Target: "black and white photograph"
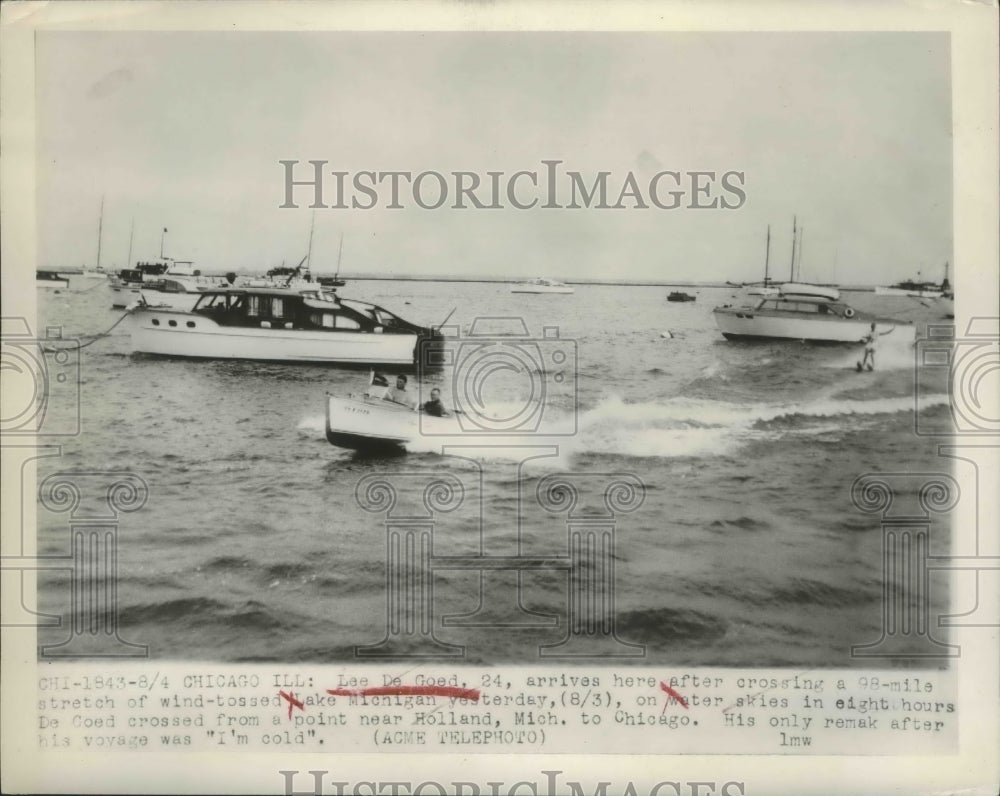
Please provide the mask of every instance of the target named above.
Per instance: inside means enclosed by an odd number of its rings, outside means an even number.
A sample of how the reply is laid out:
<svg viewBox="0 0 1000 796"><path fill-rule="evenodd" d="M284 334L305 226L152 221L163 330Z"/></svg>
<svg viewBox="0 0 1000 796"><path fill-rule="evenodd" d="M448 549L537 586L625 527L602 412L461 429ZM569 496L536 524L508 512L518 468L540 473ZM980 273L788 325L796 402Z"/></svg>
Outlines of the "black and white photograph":
<svg viewBox="0 0 1000 796"><path fill-rule="evenodd" d="M5 80L4 162L3 421L5 703L14 687L31 714L17 747L50 763L8 781L16 791L416 793L825 793L830 782L790 779L812 755L976 758L929 774L900 767L838 792L995 792L996 772L980 754L997 740L995 717L976 741L963 728L997 707L995 482L1000 418L997 269L995 6L861 7L858 25L824 3L785 21L774 7L747 5L734 20L666 3L597 18L589 4L503 14L502 4L413 5L287 5L240 18L237 4L68 4L33 22L29 2L4 8L5 48L28 72ZM789 755L790 771L668 762L628 766L629 755L724 755ZM213 754L204 779L125 776L151 755ZM614 776L582 763L503 763L505 756L597 756L617 761ZM330 755L381 754L397 773L406 754L426 757L392 789L380 766ZM241 752L266 753L238 782L222 773ZM93 784L72 783L71 756L88 755ZM976 700L964 674L984 665Z"/></svg>

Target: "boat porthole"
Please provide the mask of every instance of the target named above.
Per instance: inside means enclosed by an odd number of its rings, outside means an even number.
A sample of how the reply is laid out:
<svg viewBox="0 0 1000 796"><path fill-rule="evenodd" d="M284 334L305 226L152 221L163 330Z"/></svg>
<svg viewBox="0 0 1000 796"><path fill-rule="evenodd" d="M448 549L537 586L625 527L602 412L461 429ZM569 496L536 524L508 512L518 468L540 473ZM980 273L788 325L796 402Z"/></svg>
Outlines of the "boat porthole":
<svg viewBox="0 0 1000 796"><path fill-rule="evenodd" d="M157 326L161 325L159 319L153 318L151 321L152 325Z"/></svg>
<svg viewBox="0 0 1000 796"><path fill-rule="evenodd" d="M168 323L168 325L172 327L176 327L177 323L175 320L169 320Z"/></svg>
<svg viewBox="0 0 1000 796"><path fill-rule="evenodd" d="M187 321L186 326L189 328L195 328L196 324L192 321Z"/></svg>
<svg viewBox="0 0 1000 796"><path fill-rule="evenodd" d="M844 312L844 316L847 318L851 318L855 316L855 311L851 308L846 308Z"/></svg>

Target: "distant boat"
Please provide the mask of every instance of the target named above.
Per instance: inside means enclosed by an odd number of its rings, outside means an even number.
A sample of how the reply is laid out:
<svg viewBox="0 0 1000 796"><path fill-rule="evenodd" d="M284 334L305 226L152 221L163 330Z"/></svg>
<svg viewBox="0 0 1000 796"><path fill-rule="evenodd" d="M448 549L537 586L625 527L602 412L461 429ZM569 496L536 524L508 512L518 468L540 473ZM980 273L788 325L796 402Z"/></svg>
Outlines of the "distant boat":
<svg viewBox="0 0 1000 796"><path fill-rule="evenodd" d="M162 276L169 269L169 264L165 262L140 262L133 268L122 269L115 275L109 278L112 295L112 308L124 308L138 299L141 287L150 285L153 279Z"/></svg>
<svg viewBox="0 0 1000 796"><path fill-rule="evenodd" d="M168 356L215 359L232 359L322 364L369 364L407 367L415 365L424 341L439 341L443 339L438 330L411 324L380 306L348 299L316 289L309 292L270 288L222 288L202 292L190 311L141 304L130 311L132 351Z"/></svg>
<svg viewBox="0 0 1000 796"><path fill-rule="evenodd" d="M713 309L718 328L727 339L799 340L825 342L859 343L869 332L873 321L878 332L898 331L898 336L912 343L915 339L915 326L911 323L881 318L858 311L842 302L838 288L790 282L781 286L779 295L763 297L752 306L737 307L727 305Z"/></svg>
<svg viewBox="0 0 1000 796"><path fill-rule="evenodd" d="M51 271L36 270L36 287L52 289L68 288L69 284L69 279Z"/></svg>
<svg viewBox="0 0 1000 796"><path fill-rule="evenodd" d="M917 298L929 298L938 299L949 293L951 289L948 277L949 264L945 262L945 273L941 284L921 280L919 271L917 280L905 280L889 286L876 286L875 294L882 295L907 296Z"/></svg>
<svg viewBox="0 0 1000 796"><path fill-rule="evenodd" d="M940 287L937 283L925 282L919 282L911 280L906 280L890 286L876 286L875 293L879 295L883 295L906 296L920 298L939 298L944 294Z"/></svg>
<svg viewBox="0 0 1000 796"><path fill-rule="evenodd" d="M200 294L207 290L229 286L225 279L202 276L200 270L194 268L192 261L177 260L162 256L156 261L136 263L135 268L124 269L111 279L112 308L123 308L138 300L141 292L146 302L160 304L182 309L191 309Z"/></svg>
<svg viewBox="0 0 1000 796"><path fill-rule="evenodd" d="M673 291L667 295L667 301L672 302L692 302L696 300L696 297L687 293L678 291Z"/></svg>
<svg viewBox="0 0 1000 796"><path fill-rule="evenodd" d="M301 290L315 289L317 285L308 269L303 267L306 261L305 256L296 268L280 266L269 269L263 276L251 277L245 277L237 282L237 287L286 289Z"/></svg>
<svg viewBox="0 0 1000 796"><path fill-rule="evenodd" d="M111 275L101 265L102 232L103 224L103 216L104 198L102 197L101 205L100 209L97 242L97 256L96 265L93 269L85 267L81 270L79 276L84 279L108 279Z"/></svg>
<svg viewBox="0 0 1000 796"><path fill-rule="evenodd" d="M570 294L574 293L574 288L558 281L546 278L539 278L529 282L517 284L510 288L512 293L555 294Z"/></svg>

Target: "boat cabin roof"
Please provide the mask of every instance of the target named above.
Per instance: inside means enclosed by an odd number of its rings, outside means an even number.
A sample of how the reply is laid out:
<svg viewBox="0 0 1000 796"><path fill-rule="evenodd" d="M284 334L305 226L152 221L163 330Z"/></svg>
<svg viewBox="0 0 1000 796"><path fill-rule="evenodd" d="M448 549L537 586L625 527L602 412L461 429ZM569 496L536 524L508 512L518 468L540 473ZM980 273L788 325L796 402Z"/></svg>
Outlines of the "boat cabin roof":
<svg viewBox="0 0 1000 796"><path fill-rule="evenodd" d="M423 328L409 322L380 306L367 302L341 298L334 291L317 288L303 291L283 288L221 287L201 292L191 312L212 317L219 325L238 326L258 326L264 323L279 324L284 328L321 328L335 330L354 330L393 333L420 333Z"/></svg>

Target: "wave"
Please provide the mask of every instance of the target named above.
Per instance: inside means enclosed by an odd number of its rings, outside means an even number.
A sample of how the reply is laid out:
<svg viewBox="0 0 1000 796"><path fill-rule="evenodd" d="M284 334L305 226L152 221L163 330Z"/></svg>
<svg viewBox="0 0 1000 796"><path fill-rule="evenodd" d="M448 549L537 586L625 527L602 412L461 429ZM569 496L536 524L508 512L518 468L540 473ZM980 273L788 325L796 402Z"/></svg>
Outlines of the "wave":
<svg viewBox="0 0 1000 796"><path fill-rule="evenodd" d="M125 606L120 611L119 618L123 626L140 625L146 623L164 623L175 622L194 623L214 620L225 608L224 604L214 599L203 597L189 597L148 604Z"/></svg>
<svg viewBox="0 0 1000 796"><path fill-rule="evenodd" d="M620 613L616 618L616 629L621 638L632 640L653 642L659 645L677 640L692 641L708 641L720 638L726 634L727 624L723 619L692 610L658 609L642 609Z"/></svg>
<svg viewBox="0 0 1000 796"><path fill-rule="evenodd" d="M534 460L533 467L565 466L567 457L595 454L642 458L719 457L733 454L746 442L767 433L782 435L788 432L828 435L842 428L839 419L860 416L893 415L915 411L913 395L867 399L824 397L802 402L740 404L701 398L678 397L630 403L617 394L603 398L594 406L575 413L564 408L547 408L535 434L490 434L488 438L472 435L447 440L449 444L483 444L482 458L500 460L521 459L524 446L552 446L558 449L558 456ZM297 431L306 436L323 435L325 418L317 414L300 420ZM430 437L409 446L411 452L440 453L442 439ZM950 404L948 394L920 396L921 410ZM562 434L546 433L558 429Z"/></svg>

